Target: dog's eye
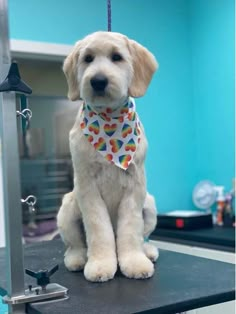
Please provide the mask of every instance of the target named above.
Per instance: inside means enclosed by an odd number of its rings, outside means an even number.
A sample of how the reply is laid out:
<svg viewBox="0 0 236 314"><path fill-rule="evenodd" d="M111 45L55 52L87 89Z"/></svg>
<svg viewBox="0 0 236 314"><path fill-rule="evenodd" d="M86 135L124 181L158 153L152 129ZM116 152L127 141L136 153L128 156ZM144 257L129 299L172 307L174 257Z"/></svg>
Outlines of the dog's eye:
<svg viewBox="0 0 236 314"><path fill-rule="evenodd" d="M113 62L117 62L123 60L122 56L118 53L113 53L111 57L111 58Z"/></svg>
<svg viewBox="0 0 236 314"><path fill-rule="evenodd" d="M95 58L91 55L86 55L84 59L85 62L87 63L91 63L94 59Z"/></svg>

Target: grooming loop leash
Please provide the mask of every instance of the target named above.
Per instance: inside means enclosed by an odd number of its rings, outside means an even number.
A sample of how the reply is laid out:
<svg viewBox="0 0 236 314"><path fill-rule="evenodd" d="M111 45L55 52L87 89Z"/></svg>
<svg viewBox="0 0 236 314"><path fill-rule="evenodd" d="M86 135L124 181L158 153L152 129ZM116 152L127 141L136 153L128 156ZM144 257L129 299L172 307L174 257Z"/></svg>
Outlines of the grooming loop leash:
<svg viewBox="0 0 236 314"><path fill-rule="evenodd" d="M108 22L108 30L110 33L111 29L111 0L107 0L107 8Z"/></svg>

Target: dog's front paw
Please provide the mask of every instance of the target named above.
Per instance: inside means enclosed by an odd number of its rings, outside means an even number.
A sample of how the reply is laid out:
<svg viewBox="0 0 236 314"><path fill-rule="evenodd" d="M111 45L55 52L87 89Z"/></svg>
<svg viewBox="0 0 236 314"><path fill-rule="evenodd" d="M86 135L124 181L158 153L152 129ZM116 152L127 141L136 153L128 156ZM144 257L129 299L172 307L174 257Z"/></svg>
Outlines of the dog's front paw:
<svg viewBox="0 0 236 314"><path fill-rule="evenodd" d="M104 282L109 280L113 278L116 272L117 268L117 262L115 258L109 258L105 259L89 259L86 265L85 264L84 274L86 279L93 282Z"/></svg>
<svg viewBox="0 0 236 314"><path fill-rule="evenodd" d="M154 267L152 262L142 253L131 253L123 256L119 259L119 263L121 271L126 277L131 278L139 279L143 279L151 277L154 273Z"/></svg>
<svg viewBox="0 0 236 314"><path fill-rule="evenodd" d="M68 248L65 254L64 262L66 267L69 271L78 271L83 269L87 259L87 251L86 249L82 249Z"/></svg>

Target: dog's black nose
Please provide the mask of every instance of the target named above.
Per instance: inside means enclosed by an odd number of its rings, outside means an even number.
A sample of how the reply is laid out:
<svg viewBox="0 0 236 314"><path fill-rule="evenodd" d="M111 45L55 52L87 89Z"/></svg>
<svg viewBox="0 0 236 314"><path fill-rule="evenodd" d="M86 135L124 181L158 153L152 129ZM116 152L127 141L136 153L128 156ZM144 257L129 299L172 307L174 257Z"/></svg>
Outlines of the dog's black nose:
<svg viewBox="0 0 236 314"><path fill-rule="evenodd" d="M105 90L106 86L108 85L108 81L107 77L101 74L96 74L98 75L93 76L90 81L92 88L96 91L100 91L100 92Z"/></svg>

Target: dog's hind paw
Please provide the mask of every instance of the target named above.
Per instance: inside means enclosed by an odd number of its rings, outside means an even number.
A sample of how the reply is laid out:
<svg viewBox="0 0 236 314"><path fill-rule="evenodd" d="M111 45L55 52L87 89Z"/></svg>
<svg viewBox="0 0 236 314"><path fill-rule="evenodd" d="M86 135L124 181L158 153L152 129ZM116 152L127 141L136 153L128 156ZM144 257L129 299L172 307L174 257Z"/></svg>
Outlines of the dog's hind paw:
<svg viewBox="0 0 236 314"><path fill-rule="evenodd" d="M83 269L86 263L87 259L87 250L85 249L74 249L68 248L65 254L64 262L66 267L69 271L79 271Z"/></svg>
<svg viewBox="0 0 236 314"><path fill-rule="evenodd" d="M143 249L145 254L152 262L156 262L156 260L157 260L159 256L159 252L157 247L149 242L145 242L143 245Z"/></svg>
<svg viewBox="0 0 236 314"><path fill-rule="evenodd" d="M89 260L85 266L84 273L86 279L93 282L104 282L109 280L113 278L116 272L117 268L117 263L116 259L112 258L106 258L108 259Z"/></svg>
<svg viewBox="0 0 236 314"><path fill-rule="evenodd" d="M151 277L154 273L154 267L152 262L142 253L131 253L128 255L124 256L120 258L119 263L121 271L126 277L131 278L139 279L143 279Z"/></svg>

